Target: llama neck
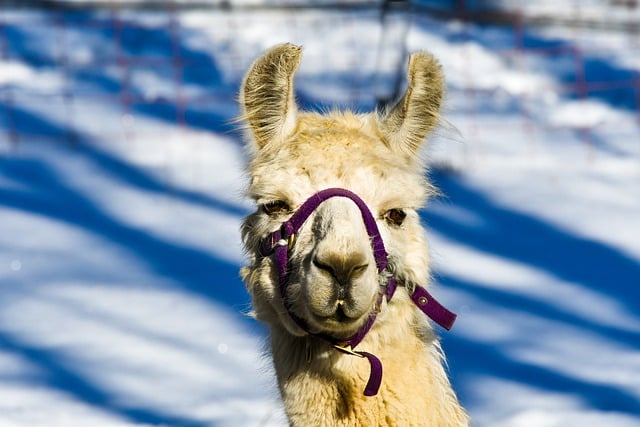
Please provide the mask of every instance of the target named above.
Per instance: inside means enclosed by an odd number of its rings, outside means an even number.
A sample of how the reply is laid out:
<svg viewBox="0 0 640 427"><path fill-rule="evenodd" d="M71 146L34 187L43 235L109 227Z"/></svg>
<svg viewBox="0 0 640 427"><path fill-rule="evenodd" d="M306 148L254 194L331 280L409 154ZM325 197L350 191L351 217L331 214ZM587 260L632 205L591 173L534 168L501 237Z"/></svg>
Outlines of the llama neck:
<svg viewBox="0 0 640 427"><path fill-rule="evenodd" d="M293 337L283 329L274 326L271 337L274 363L286 411L292 426L343 426L366 425L462 426L467 425L467 417L457 401L443 368L438 343L432 335L419 332L419 319L414 310L403 309L412 314L404 317L399 313L389 313L388 319L394 319L392 325L388 321L377 324L357 348L376 355L382 362L384 370L381 388L377 396L365 397L363 391L370 373L368 360L341 353L323 341L308 337Z"/></svg>

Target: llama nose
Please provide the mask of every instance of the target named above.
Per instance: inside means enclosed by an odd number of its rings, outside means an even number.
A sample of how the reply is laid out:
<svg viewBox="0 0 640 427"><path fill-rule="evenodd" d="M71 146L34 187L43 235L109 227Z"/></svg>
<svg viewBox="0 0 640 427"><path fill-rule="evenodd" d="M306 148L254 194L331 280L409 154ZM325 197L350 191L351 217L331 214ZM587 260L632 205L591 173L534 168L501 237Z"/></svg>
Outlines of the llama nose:
<svg viewBox="0 0 640 427"><path fill-rule="evenodd" d="M369 264L364 256L359 254L344 255L333 253L327 253L325 254L317 254L313 259L313 263L317 268L333 277L338 283L343 288L347 286L355 279L363 274L366 270Z"/></svg>

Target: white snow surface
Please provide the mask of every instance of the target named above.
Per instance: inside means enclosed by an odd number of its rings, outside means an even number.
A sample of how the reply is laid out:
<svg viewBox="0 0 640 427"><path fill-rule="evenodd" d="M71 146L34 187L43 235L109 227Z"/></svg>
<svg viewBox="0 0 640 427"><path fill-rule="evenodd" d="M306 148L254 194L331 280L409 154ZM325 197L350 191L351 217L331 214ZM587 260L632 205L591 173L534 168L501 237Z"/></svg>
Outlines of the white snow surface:
<svg viewBox="0 0 640 427"><path fill-rule="evenodd" d="M263 352L268 331L247 316L251 306L236 272L243 261L239 235L240 220L252 207L243 199L245 154L237 133L224 127L238 112L233 100L244 70L263 48L285 40L304 45L304 56L297 80L299 92L310 102L368 109L373 103L378 43L382 34L377 13L364 11L182 12L176 15L182 49L196 52L216 66L217 80L205 84L195 78L178 85L170 65L123 68L115 59L102 68L102 60L117 58L109 31L71 21L63 28L66 67L59 66L60 41L44 25L52 18L40 10L0 11L0 22L14 30L7 59L0 62L1 129L0 140L0 427L66 426L286 426L270 362ZM430 202L423 215L431 243L436 281L433 292L460 317L452 331L442 334L453 383L476 426L640 426L640 134L637 111L602 97L574 98L559 90L558 64L545 57L525 55L526 69L501 54L509 29L413 18L408 35L408 50L428 49L440 59L449 82L444 124L425 151L444 196ZM216 95L214 101L192 106L207 117L205 124L178 123L171 114L124 106L118 92L109 92L125 72L127 88L145 104ZM162 42L169 18L162 13L122 12L122 24L156 33L140 55L165 56L176 52ZM531 36L587 45L589 36L600 46L619 53L619 38L541 30ZM614 54L601 60L612 68L638 69ZM101 72L84 78L70 71L96 66ZM56 60L34 61L38 51ZM600 4L590 1L589 14ZM76 93L71 102L63 93Z"/></svg>

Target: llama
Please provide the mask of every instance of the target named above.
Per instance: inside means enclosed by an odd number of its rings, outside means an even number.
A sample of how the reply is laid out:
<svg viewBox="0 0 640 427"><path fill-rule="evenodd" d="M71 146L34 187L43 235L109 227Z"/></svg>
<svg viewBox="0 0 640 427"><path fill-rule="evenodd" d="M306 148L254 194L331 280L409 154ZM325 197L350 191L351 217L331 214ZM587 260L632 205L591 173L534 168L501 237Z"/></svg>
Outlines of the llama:
<svg viewBox="0 0 640 427"><path fill-rule="evenodd" d="M426 181L419 150L425 138L437 124L444 88L441 67L431 55L420 51L409 56L408 87L400 102L388 112L361 115L350 112L311 113L298 111L294 98L293 79L303 53L300 47L286 43L271 48L250 67L241 86L240 100L249 148L249 173L248 196L254 200L258 209L243 221L242 236L249 263L240 272L251 298L255 317L269 325L271 350L279 388L290 426L466 426L469 418L458 401L443 367L444 358L432 325L425 319L424 313L448 329L456 316L440 305L425 289L430 274L427 242L417 211L436 190Z"/></svg>

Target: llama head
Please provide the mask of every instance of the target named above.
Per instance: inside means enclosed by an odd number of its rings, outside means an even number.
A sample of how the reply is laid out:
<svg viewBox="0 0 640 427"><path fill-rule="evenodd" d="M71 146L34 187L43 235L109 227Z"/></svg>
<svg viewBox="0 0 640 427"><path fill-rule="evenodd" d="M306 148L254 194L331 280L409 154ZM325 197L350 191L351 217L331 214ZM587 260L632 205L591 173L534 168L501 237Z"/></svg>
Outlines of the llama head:
<svg viewBox="0 0 640 427"><path fill-rule="evenodd" d="M426 181L419 151L422 142L437 123L443 92L443 78L440 67L433 57L425 53L411 54L408 70L408 87L402 99L389 112L358 115L348 112L321 114L299 112L294 99L293 78L301 57L301 48L290 44L272 47L250 67L242 85L240 99L250 150L248 195L256 202L257 210L246 218L242 226L243 241L251 263L241 271L251 296L257 317L273 326L282 325L293 335L305 334L292 320L284 307L273 260L259 255L260 240L275 230L308 198L322 189L337 187L348 189L364 200L377 222L389 256L390 268L396 278L408 285L425 282L429 274L428 249L417 211L433 191ZM297 235L295 244L290 253L287 298L294 313L305 321L311 330L339 338L348 336L357 330L375 307L383 277L377 270L370 241L358 207L350 199L335 197L323 202L309 218Z"/></svg>

